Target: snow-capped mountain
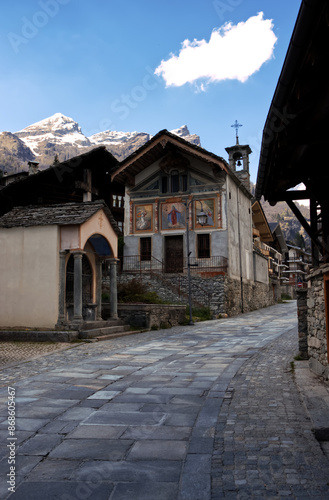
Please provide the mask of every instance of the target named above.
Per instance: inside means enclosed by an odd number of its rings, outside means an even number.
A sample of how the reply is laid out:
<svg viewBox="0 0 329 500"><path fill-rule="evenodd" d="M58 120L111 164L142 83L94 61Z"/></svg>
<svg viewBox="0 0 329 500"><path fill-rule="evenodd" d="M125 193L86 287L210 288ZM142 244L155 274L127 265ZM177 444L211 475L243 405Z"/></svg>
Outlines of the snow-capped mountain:
<svg viewBox="0 0 329 500"><path fill-rule="evenodd" d="M190 133L187 126L185 125L184 125L179 128L171 131L171 133L172 133L188 141L189 142L198 146L201 146L200 139L199 135L194 134L190 134Z"/></svg>
<svg viewBox="0 0 329 500"><path fill-rule="evenodd" d="M152 135L142 132L124 132L108 130L94 134L89 137L84 135L78 123L71 118L59 113L57 113L50 117L35 123L13 134L9 132L0 133L0 169L7 170L7 172L27 169L27 159L38 161L40 168L46 168L52 164L56 156L61 161L85 152L95 147L104 145L118 160L122 160L151 139ZM186 125L171 131L177 135L192 143L200 146L200 137L190 133ZM21 156L20 151L25 151ZM15 143L15 147L11 147Z"/></svg>
<svg viewBox="0 0 329 500"><path fill-rule="evenodd" d="M56 144L56 143L61 145L66 144L80 148L92 146L91 145L90 141L86 138L77 122L70 118L60 113L57 113L50 117L35 123L18 132L15 133L36 156L42 154L42 150L47 147L47 143Z"/></svg>
<svg viewBox="0 0 329 500"><path fill-rule="evenodd" d="M147 142L151 137L149 134L136 132L124 132L112 131L108 130L106 131L97 133L89 137L89 139L93 144L100 145L114 145L126 143L128 141L136 138L136 136L144 135Z"/></svg>

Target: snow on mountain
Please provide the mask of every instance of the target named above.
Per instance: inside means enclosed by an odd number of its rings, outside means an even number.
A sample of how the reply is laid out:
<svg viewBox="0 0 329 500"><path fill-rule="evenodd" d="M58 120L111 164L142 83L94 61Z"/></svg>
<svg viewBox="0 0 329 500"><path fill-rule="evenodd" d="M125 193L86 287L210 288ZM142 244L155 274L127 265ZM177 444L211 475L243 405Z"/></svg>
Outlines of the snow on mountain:
<svg viewBox="0 0 329 500"><path fill-rule="evenodd" d="M136 142L136 138L140 138L143 142L147 142L152 136L146 133L136 131L132 132L113 131L109 130L97 133L87 138L82 132L81 127L71 118L66 116L61 113L57 113L52 116L35 123L14 134L21 139L27 147L29 147L34 155L38 156L43 153L43 148L47 145L69 145L80 148L89 147L93 145L105 145L109 146L116 145L122 145L130 141ZM200 145L200 138L196 135L191 135L186 125L171 131L174 134L194 144Z"/></svg>
<svg viewBox="0 0 329 500"><path fill-rule="evenodd" d="M148 134L141 133L134 131L136 132L126 132L112 131L108 130L106 131L97 133L89 137L88 138L91 143L98 145L111 145L115 144L116 145L124 143L132 139L135 139L138 135L149 136L145 139L148 140L151 136Z"/></svg>
<svg viewBox="0 0 329 500"><path fill-rule="evenodd" d="M172 133L186 140L191 143L196 145L201 146L200 138L198 135L194 134L190 134L189 130L187 126L188 125L184 125L177 129L171 130L171 134Z"/></svg>
<svg viewBox="0 0 329 500"><path fill-rule="evenodd" d="M30 125L14 134L8 133L0 134L0 161L8 171L27 168L27 158L38 161L41 169L46 168L53 163L55 157L61 161L71 158L98 146L105 146L120 162L152 138L150 134L143 132L126 132L109 130L86 137L77 122L61 113L55 113L54 115ZM200 139L198 135L190 134L187 125L181 127L170 132L200 147Z"/></svg>
<svg viewBox="0 0 329 500"><path fill-rule="evenodd" d="M15 133L25 144L27 146L32 150L33 154L37 156L41 154L40 148L44 147L47 143L54 144L54 145L59 144L61 145L66 144L80 148L88 146L91 146L90 141L86 138L77 122L70 118L60 113L57 113L50 117L35 123L27 127L20 131Z"/></svg>
<svg viewBox="0 0 329 500"><path fill-rule="evenodd" d="M133 132L123 132L107 130L107 131L97 133L89 137L88 138L91 143L99 145L115 145L122 144L129 141L134 139L138 136L143 137L144 141L150 140L153 136L149 134L135 131ZM200 145L200 139L198 135L194 134L190 134L188 127L185 125L177 129L173 130L170 132L194 144Z"/></svg>

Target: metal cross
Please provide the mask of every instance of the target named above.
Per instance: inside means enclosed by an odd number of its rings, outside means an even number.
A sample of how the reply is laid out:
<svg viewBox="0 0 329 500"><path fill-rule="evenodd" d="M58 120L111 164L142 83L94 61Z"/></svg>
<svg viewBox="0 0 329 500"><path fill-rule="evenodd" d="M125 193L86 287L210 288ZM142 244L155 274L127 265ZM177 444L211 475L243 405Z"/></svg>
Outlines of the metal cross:
<svg viewBox="0 0 329 500"><path fill-rule="evenodd" d="M242 127L243 125L238 123L238 122L236 119L235 122L232 126L231 124L231 127L235 128L236 132L236 137L237 143L238 145L238 131L239 127Z"/></svg>

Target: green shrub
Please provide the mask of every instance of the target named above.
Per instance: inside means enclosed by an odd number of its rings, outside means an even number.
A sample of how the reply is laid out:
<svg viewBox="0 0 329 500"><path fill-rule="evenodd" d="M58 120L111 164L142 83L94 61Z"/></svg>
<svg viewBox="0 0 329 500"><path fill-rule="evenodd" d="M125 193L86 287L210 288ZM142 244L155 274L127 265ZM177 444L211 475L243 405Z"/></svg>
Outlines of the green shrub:
<svg viewBox="0 0 329 500"><path fill-rule="evenodd" d="M102 301L105 302L109 302L110 298L110 294L107 292L103 292L102 295Z"/></svg>
<svg viewBox="0 0 329 500"><path fill-rule="evenodd" d="M145 285L138 279L135 278L128 283L123 283L118 285L118 301L122 303L137 303L158 304L165 303L158 296L154 291L148 291Z"/></svg>
<svg viewBox="0 0 329 500"><path fill-rule="evenodd" d="M203 306L205 307L192 307L192 315L193 321L205 321L210 320L212 319L212 315L209 307ZM189 306L187 306L186 309L186 315L189 319Z"/></svg>

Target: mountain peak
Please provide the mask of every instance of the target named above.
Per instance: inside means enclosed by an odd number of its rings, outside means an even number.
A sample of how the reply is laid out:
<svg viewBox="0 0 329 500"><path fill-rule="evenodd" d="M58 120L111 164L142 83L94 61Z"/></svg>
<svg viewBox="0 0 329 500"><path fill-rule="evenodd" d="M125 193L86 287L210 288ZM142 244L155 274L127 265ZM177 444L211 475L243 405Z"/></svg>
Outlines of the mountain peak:
<svg viewBox="0 0 329 500"><path fill-rule="evenodd" d="M189 142L198 146L201 146L200 138L198 135L194 134L190 134L190 132L186 124L177 129L171 130L171 134L172 133L188 141Z"/></svg>
<svg viewBox="0 0 329 500"><path fill-rule="evenodd" d="M84 136L79 125L71 118L66 116L61 113L55 113L54 115L35 123L27 127L16 133L17 136L30 148L34 155L39 156L46 147L52 157L54 155L57 147L65 143L74 147L74 154L78 154L77 148L85 147L86 146L90 147L91 145L90 141Z"/></svg>
<svg viewBox="0 0 329 500"><path fill-rule="evenodd" d="M19 153L17 156L17 163L21 157L25 164L28 152L30 157L36 160L40 163L40 168L44 168L50 165L56 156L62 161L82 153L96 146L105 145L107 148L118 160L122 160L143 145L152 138L152 135L144 132L124 132L107 130L103 132L99 132L88 137L84 135L78 123L71 118L59 112L51 116L30 125L9 137L10 132L6 133L0 134L0 161L3 161L4 155L6 155L5 162L7 170L8 160L8 152L4 149L9 140L11 145L9 150L14 150L13 144L20 144ZM195 134L190 134L187 124L171 131L171 132L191 143L200 146L200 137ZM24 156L21 152L23 147L27 147L24 151ZM27 167L22 163L21 168Z"/></svg>
<svg viewBox="0 0 329 500"><path fill-rule="evenodd" d="M20 131L16 132L17 135L22 133L26 131L30 132L34 130L40 130L49 129L56 130L66 125L64 124L71 124L75 126L80 128L76 122L71 118L66 116L61 113L56 113L49 117L34 123L28 126Z"/></svg>
<svg viewBox="0 0 329 500"><path fill-rule="evenodd" d="M187 125L183 125L177 129L172 130L171 132L179 136L183 137L189 135L190 135L189 129L188 129Z"/></svg>

